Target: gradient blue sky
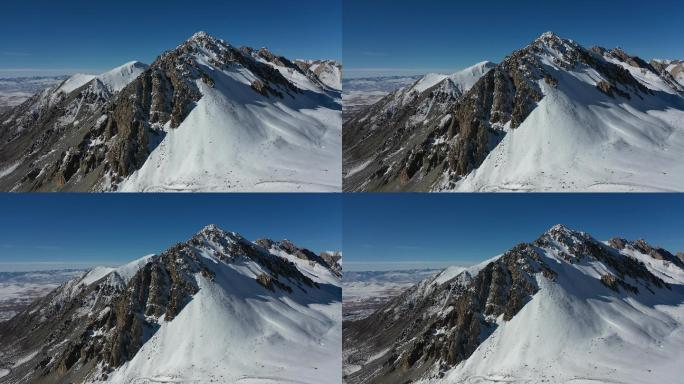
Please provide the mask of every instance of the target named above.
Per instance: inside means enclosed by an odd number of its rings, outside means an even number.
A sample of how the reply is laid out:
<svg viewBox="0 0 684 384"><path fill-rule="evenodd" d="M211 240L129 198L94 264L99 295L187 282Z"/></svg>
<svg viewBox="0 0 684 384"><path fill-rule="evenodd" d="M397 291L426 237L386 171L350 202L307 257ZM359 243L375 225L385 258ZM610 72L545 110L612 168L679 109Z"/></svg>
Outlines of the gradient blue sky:
<svg viewBox="0 0 684 384"><path fill-rule="evenodd" d="M412 0L343 0L343 52L346 77L413 74L429 72L452 72L484 60L498 62L511 52L524 46L546 31L554 31L562 37L573 39L586 46L599 45L610 48L618 46L647 60L654 58L684 58L684 45L682 41L681 26L684 20L684 8L681 1L669 0L638 1L634 0L578 0L568 1L546 0L484 0L476 1Z"/></svg>
<svg viewBox="0 0 684 384"><path fill-rule="evenodd" d="M43 269L50 267L79 267L97 265L118 265L145 255L162 251L174 244L188 239L206 225L213 223L228 231L235 231L252 240L262 237L277 239L287 238L299 245L309 248L315 252L341 249L342 242L341 225L341 196L337 194L76 194L6 194L0 196L0 270Z"/></svg>
<svg viewBox="0 0 684 384"><path fill-rule="evenodd" d="M504 252L519 243L533 241L552 226L560 223L577 230L586 231L602 241L617 236L633 239L643 238L653 245L659 245L673 252L684 251L684 194L431 194L406 194L345 194L343 203L344 263L345 270L372 270L405 269L423 267L444 267L450 265L470 265Z"/></svg>
<svg viewBox="0 0 684 384"><path fill-rule="evenodd" d="M0 11L0 77L72 73L77 72L102 72L132 60L138 60L149 64L163 51L174 48L201 29L234 45L246 45L258 48L264 46L291 59L341 59L341 0L305 0L291 1L269 0L240 0L222 1L200 0L143 0L94 1L90 0L3 0Z"/></svg>

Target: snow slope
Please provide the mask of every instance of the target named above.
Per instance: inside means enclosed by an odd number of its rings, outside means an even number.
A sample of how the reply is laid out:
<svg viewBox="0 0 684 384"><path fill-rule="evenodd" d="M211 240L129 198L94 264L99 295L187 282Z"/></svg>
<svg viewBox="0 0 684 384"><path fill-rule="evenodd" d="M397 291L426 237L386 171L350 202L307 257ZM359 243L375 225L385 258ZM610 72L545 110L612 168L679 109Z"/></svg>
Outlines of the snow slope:
<svg viewBox="0 0 684 384"><path fill-rule="evenodd" d="M104 267L102 266L91 269L77 284L90 285L107 276L114 273L125 283L129 282L132 277L146 264L156 256L155 254L151 254L142 257L120 267Z"/></svg>
<svg viewBox="0 0 684 384"><path fill-rule="evenodd" d="M340 383L341 359L341 320L340 281L324 274L319 279L320 289L311 288L305 292L297 288L290 295L278 290L272 292L254 283L255 278L266 271L263 266L250 259L236 258L228 262L215 256L216 243L199 249L214 277L210 280L198 272L195 277L200 290L173 321L164 321L151 339L147 341L133 359L112 373L107 382L116 383L147 382L210 382L251 383Z"/></svg>
<svg viewBox="0 0 684 384"><path fill-rule="evenodd" d="M499 319L499 326L477 349L469 358L449 371L443 379L423 380L424 383L599 383L674 383L680 381L684 357L681 353L684 348L684 270L665 261L658 260L629 248L621 252L643 261L653 273L664 270L669 271L670 288L652 288L653 293L641 286L637 294L621 291L617 294L602 284L600 278L610 270L609 266L595 259L585 259L572 263L561 255L569 249L557 242L554 246L541 248L543 259L557 274L554 281L536 274L536 281L540 289L512 320L506 322Z"/></svg>
<svg viewBox="0 0 684 384"><path fill-rule="evenodd" d="M148 66L145 64L138 61L131 61L113 69L96 77L99 80L107 87L110 92L114 93L119 91L122 89L145 70Z"/></svg>
<svg viewBox="0 0 684 384"><path fill-rule="evenodd" d="M178 128L163 127L164 137L142 166L120 184L120 191L281 191L338 191L341 187L341 113L340 100L333 99L326 91L301 74L280 71L303 92L282 98L261 95L251 88L251 84L259 78L243 66L230 66L220 69L211 66L210 62L216 54L200 47L194 58L205 71L211 74L214 83L212 87L199 80L195 81L203 96Z"/></svg>
<svg viewBox="0 0 684 384"><path fill-rule="evenodd" d="M318 78L327 86L333 89L338 90L342 90L342 72L339 67L328 62L323 62L319 63L314 63L310 68L310 70L316 73L319 73Z"/></svg>
<svg viewBox="0 0 684 384"><path fill-rule="evenodd" d="M91 81L97 77L96 75L88 74L83 74L79 73L73 75L62 83L60 85L56 90L56 92L62 92L66 94L70 93L76 89L81 87Z"/></svg>
<svg viewBox="0 0 684 384"><path fill-rule="evenodd" d="M486 60L449 75L432 73L427 74L413 84L410 90L420 93L436 85L445 79L449 79L456 85L460 92L464 92L471 88L475 83L481 77L495 66L495 64Z"/></svg>
<svg viewBox="0 0 684 384"><path fill-rule="evenodd" d="M560 70L549 56L544 62L558 81L557 88L539 80L544 97L519 127L508 131L504 138L479 167L456 184L457 191L676 191L684 189L684 97L661 90L668 85L642 75L635 76L653 91L653 95L633 96L629 99L619 96L611 97L600 92L595 86L603 77L591 68L581 68L570 71Z"/></svg>
<svg viewBox="0 0 684 384"><path fill-rule="evenodd" d="M95 79L97 79L103 83L112 94L119 91L128 84L146 69L147 65L137 61L131 61L99 75L85 74L75 74L63 82L55 91L67 94Z"/></svg>

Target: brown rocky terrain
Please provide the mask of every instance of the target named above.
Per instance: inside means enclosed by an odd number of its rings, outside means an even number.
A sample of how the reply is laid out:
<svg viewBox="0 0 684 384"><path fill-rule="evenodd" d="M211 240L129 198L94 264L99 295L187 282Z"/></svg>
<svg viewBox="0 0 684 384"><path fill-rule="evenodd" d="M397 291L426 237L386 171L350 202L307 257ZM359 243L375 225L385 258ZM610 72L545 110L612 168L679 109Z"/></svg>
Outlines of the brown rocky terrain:
<svg viewBox="0 0 684 384"><path fill-rule="evenodd" d="M653 92L612 59L659 76L675 90L684 91L671 74L654 64L629 55L620 49L609 50L599 47L588 49L571 40L563 39L552 33L545 33L525 47L510 54L502 62L486 73L469 89L462 93L441 94L441 85L412 96L409 102L397 102L408 98L402 93L411 87L392 93L344 122L344 191L423 191L453 189L456 183L479 167L507 133L518 128L544 97L541 84L557 88L563 72L591 68L605 79L597 82L596 89L613 98L642 99ZM420 105L432 105L433 101L439 108L423 113ZM544 60L552 60L554 67L547 65Z"/></svg>
<svg viewBox="0 0 684 384"><path fill-rule="evenodd" d="M132 359L141 348L155 333L163 323L173 321L200 290L200 279L212 283L222 267L206 257L207 252L222 264L243 263L246 259L260 266L264 271L251 281L255 288L261 286L270 291L285 295L317 288L318 284L300 272L294 264L233 232L226 232L215 226L208 226L184 243L179 243L158 255L141 259L135 268L117 269L102 276L89 274L70 281L34 303L7 322L0 323L0 366L14 366L10 373L0 379L1 383L17 383L27 379L33 383L67 383L106 379L111 372ZM289 242L291 249L304 250ZM28 355L21 363L13 363Z"/></svg>
<svg viewBox="0 0 684 384"><path fill-rule="evenodd" d="M214 87L214 72L231 67L241 67L256 77L251 89L265 97L279 99L303 92L270 64L281 65L321 83L316 74L284 58L273 54L264 48L257 51L247 47L236 47L200 31L178 47L162 54L138 76L134 78L120 91L112 92L97 78L74 90L67 92L60 91L61 84L39 93L15 108L0 112L0 168L5 174L0 179L0 190L25 191L108 191L117 189L117 184L141 167L151 152L162 141L166 130L178 127L202 96L196 81ZM211 55L208 65L197 58L200 51Z"/></svg>
<svg viewBox="0 0 684 384"><path fill-rule="evenodd" d="M608 272L597 278L607 291L623 295L653 294L657 291L671 291L671 286L653 273L640 261L620 252L626 245L659 261L670 253L640 240L634 242L618 239L611 240L608 246L583 232L573 231L559 225L553 227L533 242L519 244L492 261L473 267L443 281L438 275L413 286L368 317L354 321L344 321L343 336L345 383L384 383L411 382L420 378L440 378L447 371L466 359L502 324L509 321L547 284L558 284L559 274L563 273L565 278L567 271L563 264L570 266L598 262L605 266Z"/></svg>

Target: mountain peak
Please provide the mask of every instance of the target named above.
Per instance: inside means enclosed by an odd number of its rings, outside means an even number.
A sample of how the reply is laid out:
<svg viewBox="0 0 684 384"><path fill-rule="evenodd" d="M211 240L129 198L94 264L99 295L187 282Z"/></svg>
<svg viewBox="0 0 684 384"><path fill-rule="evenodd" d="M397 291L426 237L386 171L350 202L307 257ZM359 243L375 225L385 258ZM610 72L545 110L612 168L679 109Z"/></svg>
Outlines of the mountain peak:
<svg viewBox="0 0 684 384"><path fill-rule="evenodd" d="M557 224L553 226L542 235L539 240L543 243L550 239L563 244L568 245L576 243L581 243L591 239L591 236L584 232L574 230L562 224Z"/></svg>
<svg viewBox="0 0 684 384"><path fill-rule="evenodd" d="M545 39L560 38L558 35L551 31L546 31L539 36L538 39Z"/></svg>
<svg viewBox="0 0 684 384"><path fill-rule="evenodd" d="M197 40L202 39L213 38L211 35L204 31L197 31L199 32L195 32L189 39L190 40Z"/></svg>
<svg viewBox="0 0 684 384"><path fill-rule="evenodd" d="M222 229L215 224L209 224L202 228L201 232L205 232L210 231L210 232L217 231L222 231Z"/></svg>
<svg viewBox="0 0 684 384"><path fill-rule="evenodd" d="M209 224L202 228L198 233L198 235L210 236L229 237L236 240L244 237L236 232L227 231L221 228L215 224Z"/></svg>
<svg viewBox="0 0 684 384"><path fill-rule="evenodd" d="M547 231L547 233L558 232L575 232L563 224L557 224L553 226Z"/></svg>

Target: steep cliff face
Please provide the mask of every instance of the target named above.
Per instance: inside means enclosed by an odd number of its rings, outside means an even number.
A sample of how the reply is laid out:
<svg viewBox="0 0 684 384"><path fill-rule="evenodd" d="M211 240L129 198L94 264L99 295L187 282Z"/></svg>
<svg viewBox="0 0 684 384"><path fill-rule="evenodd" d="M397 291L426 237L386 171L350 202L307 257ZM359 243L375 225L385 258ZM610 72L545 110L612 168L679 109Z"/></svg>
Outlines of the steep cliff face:
<svg viewBox="0 0 684 384"><path fill-rule="evenodd" d="M584 190L613 184L625 188L682 188L682 179L669 173L680 170L679 162L658 146L678 151L684 139L680 121L684 108L683 88L666 68L675 68L668 64L648 63L619 49L587 48L549 32L545 33L525 47L512 53L492 69L481 74L473 85L428 116L412 103L389 103L392 97L382 99L345 122L345 190L421 190ZM642 166L644 161L625 158L630 150L646 160L650 154L655 167L665 169L660 174ZM598 152L608 153L602 164L615 165L621 175L607 173L596 165ZM414 95L419 99L431 99L430 88ZM629 134L616 128L619 124L630 127ZM633 134L648 138L643 140L634 139ZM667 117L659 112L666 105ZM566 175L558 169L569 169ZM410 87L400 92L410 92Z"/></svg>
<svg viewBox="0 0 684 384"><path fill-rule="evenodd" d="M441 171L442 164L446 159L452 138L448 134L453 126L453 110L466 92L485 74L494 67L494 63L484 62L451 75L429 74L410 85L389 94L373 105L360 112L344 124L343 148L344 176L345 189L349 190L382 189L402 189L409 184L419 189L427 187L434 182L435 170ZM420 177L413 178L424 165Z"/></svg>
<svg viewBox="0 0 684 384"><path fill-rule="evenodd" d="M68 79L35 95L20 105L4 113L0 123L0 164L8 165L0 181L6 190L38 190L68 188L69 180L73 183L85 177L92 182L88 175L96 171L106 158L107 150L101 134L106 122L106 112L110 104L126 85L147 69L147 65L137 62L131 62L98 76L84 75L75 75Z"/></svg>
<svg viewBox="0 0 684 384"><path fill-rule="evenodd" d="M673 270L664 271L672 261L665 250L655 248L642 241L630 242L613 240L605 243L596 240L586 233L574 231L560 225L552 228L532 243L521 243L500 256L455 274L447 270L412 287L370 316L356 321L344 322L344 339L345 379L347 383L387 383L425 380L429 382L462 382L477 376L464 368L472 366L499 375L510 372L509 365L529 366L529 373L540 369L534 350L505 349L497 350L497 356L509 356L509 361L485 358L496 342L505 346L508 342L529 347L526 334L518 334L523 340L518 343L508 331L513 325L530 321L528 312L540 305L552 311L556 304L572 306L575 300L591 300L598 296L611 297L607 301L624 305L632 300L642 303L654 301L671 302L672 298L684 299L684 268L672 265ZM623 322L623 316L639 316L639 311L602 318L566 319L570 321ZM531 323L523 324L533 335L538 323L555 322L556 313L543 313ZM599 311L610 313L612 304L603 304L599 301L591 306L602 307ZM558 370L555 374L559 377L571 376L577 372ZM596 337L593 329L587 329L584 337ZM629 321L648 322L648 318L633 318ZM551 339L539 339L537 343L552 343ZM615 348L610 342L601 348ZM585 355L567 357L582 360ZM527 378L543 379L530 373ZM630 334L622 334L626 341ZM673 340L674 345L684 340Z"/></svg>
<svg viewBox="0 0 684 384"><path fill-rule="evenodd" d="M77 75L0 115L0 189L22 191L87 190L110 191L124 189L128 191L171 189L227 190L247 183L249 188L269 182L271 175L282 183L300 176L281 173L275 176L281 166L292 170L306 161L296 151L281 153L285 149L311 147L311 154L319 158L326 169L311 174L320 185L332 184L329 168L339 156L333 149L339 146L339 127L334 126L335 116L341 114L339 92L325 85L313 69L305 69L264 49L239 48L199 31L179 46L162 54L149 67L135 61L99 76ZM261 151L261 162L251 161L252 173L233 175L247 168L235 163L242 158L254 157L258 147ZM303 180L292 180L309 187L316 183Z"/></svg>
<svg viewBox="0 0 684 384"><path fill-rule="evenodd" d="M70 383L75 382L128 382L142 378L149 372L146 364L154 363L152 368L168 363L164 359L186 359L197 368L180 363L161 369L185 377L223 374L236 366L215 368L201 374L197 371L216 365L219 357L199 363L182 347L200 341L185 335L168 336L169 328L180 327L190 334L195 329L210 328L218 340L233 337L224 322L234 321L237 327L259 324L257 328L266 331L264 325L273 320L281 328L273 334L274 342L270 347L277 349L287 347L288 342L278 341L277 334L287 338L297 336L303 338L291 340L290 348L302 348L310 343L293 324L280 321L285 318L300 319L311 332L329 332L339 326L334 316L303 308L307 303L318 303L324 306L339 300L339 281L323 281L309 271L302 271L291 261L277 255L233 232L226 232L214 226L208 226L184 243L179 243L158 255L147 256L120 268L97 268L59 288L7 322L0 324L3 352L0 358L3 364L13 365L11 372L0 379L4 383L21 382L27 378L32 382ZM281 307L283 314L271 318L263 317L263 311L271 311L271 306ZM244 348L239 345L215 345L216 350L231 348L235 353ZM326 347L315 348L314 352L326 355L335 352ZM214 320L224 324L226 335L214 329ZM193 317L190 325L188 317L201 306L202 318ZM233 313L240 310L238 318L216 316L220 313ZM227 299L209 306L207 300L218 297ZM320 318L312 323L306 322L317 313ZM164 342L175 346L171 350L160 346ZM278 364L264 357L263 364ZM322 368L324 363L314 363L315 369ZM247 371L237 372L243 375L251 372Z"/></svg>

